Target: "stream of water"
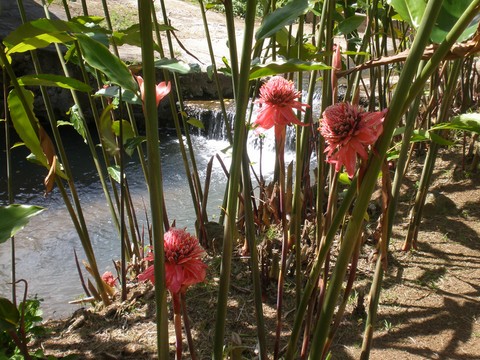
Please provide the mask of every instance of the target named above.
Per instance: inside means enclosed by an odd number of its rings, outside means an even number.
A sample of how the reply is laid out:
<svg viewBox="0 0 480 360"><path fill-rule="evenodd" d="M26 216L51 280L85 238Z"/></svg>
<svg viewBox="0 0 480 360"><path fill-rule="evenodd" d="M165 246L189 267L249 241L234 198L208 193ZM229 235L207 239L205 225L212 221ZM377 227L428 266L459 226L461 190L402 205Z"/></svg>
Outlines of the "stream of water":
<svg viewBox="0 0 480 360"><path fill-rule="evenodd" d="M56 318L68 315L80 306L67 303L82 296L83 292L74 260L74 248L81 260L85 259L80 241L57 188L48 196L44 197L43 179L46 174L46 170L25 160L29 152L23 146L13 149L14 188L15 204L33 204L45 207L46 211L31 219L28 225L16 235L15 242L17 279L25 279L28 283L28 296L36 295L43 300L42 307L45 318ZM64 141L101 274L108 270L114 272L113 260L118 260L120 256L119 236L112 223L107 205L88 149L79 135L72 130L63 130ZM193 233L195 216L177 139L173 134L161 132L160 150L162 157L162 167L167 211L170 221L176 220L177 227L185 227ZM137 213L139 217L139 227L146 226L145 206L148 210L148 194L138 157L128 158L126 166L126 174ZM204 181L207 164L213 155L220 154L228 169L230 164L228 153L221 152L229 146L225 140L217 140L202 136L193 136L193 145L202 181ZM210 218L218 218L225 188L226 178L218 162L214 161L213 171L208 201L208 213ZM10 298L11 290L11 241L0 245L0 296ZM5 158L5 144L2 143L0 155L0 204L7 204ZM273 173L274 152L266 150L263 161L263 173L267 175ZM249 152L252 163L258 165L258 152L252 144ZM18 297L23 296L23 286L18 287ZM269 133L267 137L273 137L273 133Z"/></svg>

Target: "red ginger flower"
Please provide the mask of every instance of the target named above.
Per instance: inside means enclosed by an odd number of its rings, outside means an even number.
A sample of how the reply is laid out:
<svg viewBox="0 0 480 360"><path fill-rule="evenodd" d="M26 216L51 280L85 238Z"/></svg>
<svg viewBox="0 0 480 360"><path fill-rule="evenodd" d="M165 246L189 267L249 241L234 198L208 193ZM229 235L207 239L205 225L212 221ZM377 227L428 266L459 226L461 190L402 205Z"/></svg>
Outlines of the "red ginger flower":
<svg viewBox="0 0 480 360"><path fill-rule="evenodd" d="M171 88L171 83L162 82L156 85L156 103L157 107L162 99L170 92ZM144 89L144 81L142 77L140 76L135 76L136 79L140 88L141 97L143 102L145 98Z"/></svg>
<svg viewBox="0 0 480 360"><path fill-rule="evenodd" d="M269 129L275 126L275 135L277 139L280 139L285 130L285 126L293 124L303 126L309 125L298 120L293 111L293 109L304 111L303 107L309 107L309 105L295 100L301 96L301 92L296 89L294 83L280 76L275 76L260 87L260 98L255 102L261 106L257 117L254 123L265 129Z"/></svg>
<svg viewBox="0 0 480 360"><path fill-rule="evenodd" d="M108 271L106 271L101 277L104 282L111 287L114 287L116 283L116 280L113 275L112 272Z"/></svg>
<svg viewBox="0 0 480 360"><path fill-rule="evenodd" d="M204 249L200 246L197 238L191 235L183 229L172 228L164 234L165 267L166 281L166 286L171 293L175 294L191 285L204 281L206 274L207 265L202 262L201 258L204 253ZM142 274L138 275L138 279L142 281L149 280L155 284L154 265L150 265ZM153 253L151 252L144 260L153 261Z"/></svg>
<svg viewBox="0 0 480 360"><path fill-rule="evenodd" d="M335 164L335 171L340 171L343 164L350 178L354 176L357 154L364 160L368 159L367 147L374 144L383 130L383 121L386 114L386 110L378 112L366 112L358 106L343 102L335 104L326 108L322 116L320 130L328 145L325 150L327 154L327 162Z"/></svg>

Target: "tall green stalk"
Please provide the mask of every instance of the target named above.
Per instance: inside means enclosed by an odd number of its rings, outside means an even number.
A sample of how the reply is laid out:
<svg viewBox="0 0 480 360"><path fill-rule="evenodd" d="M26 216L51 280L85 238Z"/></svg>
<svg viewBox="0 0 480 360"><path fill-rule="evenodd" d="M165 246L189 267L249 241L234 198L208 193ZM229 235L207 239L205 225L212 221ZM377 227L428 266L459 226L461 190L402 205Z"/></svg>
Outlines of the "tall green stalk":
<svg viewBox="0 0 480 360"><path fill-rule="evenodd" d="M63 190L63 183L57 179L57 184L61 190L64 202L67 206L68 210L81 241L84 250L88 260L99 292L105 305L109 305L110 301L99 272L92 244L89 235L76 189L73 181L73 177L63 145L49 97L45 87L40 86L41 91L50 124L65 172L68 178L68 183L73 201L75 205L75 211L70 204L70 199ZM30 53L35 70L37 74L42 73L39 60L35 51L31 51ZM22 20L24 23L27 21L22 0L17 1ZM46 14L48 17L48 11L45 7Z"/></svg>
<svg viewBox="0 0 480 360"><path fill-rule="evenodd" d="M7 75L5 71L2 71L3 82L3 86L4 112L5 112L4 119L5 149L7 182L8 204L13 204L14 200L13 187L12 158L11 157L10 132L10 126L7 99L8 95L7 86ZM17 307L16 284L16 251L15 238L13 235L11 238L11 286L12 303Z"/></svg>
<svg viewBox="0 0 480 360"><path fill-rule="evenodd" d="M375 185L380 168L391 141L394 130L400 119L406 106L404 93L408 93L425 47L428 43L430 34L441 7L442 0L430 0L427 5L418 33L412 45L411 51L407 59L399 80L389 111L384 122L383 134L376 144L376 156L370 157L364 177L360 185L358 197L345 233L334 270L326 292L325 301L320 311L320 317L314 333L309 359L319 359L322 355L326 340L338 297L342 288L343 280L359 234L361 232L365 212Z"/></svg>
<svg viewBox="0 0 480 360"><path fill-rule="evenodd" d="M236 230L236 218L243 151L246 143L246 128L245 123L246 113L249 97L249 75L251 60L251 51L253 39L255 20L256 1L248 1L245 20L245 27L244 40L241 61L240 73L235 73L237 58L231 58L233 76L234 80L238 78L238 84L234 83L236 107L236 119L234 129L234 139L232 153L232 159L228 189L226 214L227 218L224 233L224 238L217 306L217 310L214 341L213 359L221 360L223 351L226 316L227 302L230 284L232 253ZM235 31L232 17L227 17L227 22L230 50L232 55L236 55L235 42L231 40L235 38ZM231 5L230 1L225 1L226 10Z"/></svg>
<svg viewBox="0 0 480 360"><path fill-rule="evenodd" d="M259 269L254 217L252 206L252 202L250 199L253 195L253 191L251 187L251 182L248 155L245 147L244 149L244 155L242 163L242 176L245 217L245 235L249 245L250 253L250 264L252 275L252 280L254 292L255 310L258 344L259 354L259 358L263 360L267 359L266 335L263 311L262 293Z"/></svg>
<svg viewBox="0 0 480 360"><path fill-rule="evenodd" d="M164 233L163 222L163 185L160 152L159 148L158 119L156 101L154 56L152 19L151 14L153 5L151 0L138 0L138 7L142 49L142 57L145 95L144 100L144 108L146 128L149 184L149 190L152 225L152 233L154 248L154 273L156 281L155 289L157 336L157 347L158 359L167 360L169 356L168 327L165 278L165 264L163 240Z"/></svg>

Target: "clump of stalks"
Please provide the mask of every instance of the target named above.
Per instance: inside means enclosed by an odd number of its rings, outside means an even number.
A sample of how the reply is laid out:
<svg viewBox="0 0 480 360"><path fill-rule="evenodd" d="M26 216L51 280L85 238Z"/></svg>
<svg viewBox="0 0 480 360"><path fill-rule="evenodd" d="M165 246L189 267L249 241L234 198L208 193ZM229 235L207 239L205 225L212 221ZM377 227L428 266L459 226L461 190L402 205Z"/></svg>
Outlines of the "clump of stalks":
<svg viewBox="0 0 480 360"><path fill-rule="evenodd" d="M462 1L463 11L443 33L438 30L435 19L442 23L442 0L430 0L418 15L419 22L393 20L393 14L406 15L382 0L365 3L362 8L330 0L312 4L303 0L277 6L275 1L264 7L264 15L257 19L257 1L246 2L242 44L237 43L232 1L223 2L228 33L229 54L224 54L235 95L235 122L226 126L226 136L231 145L231 166L225 170L227 186L218 226L223 230L212 357L221 360L224 354L228 298L232 280L232 264L239 234L245 239L241 252L249 257L256 322L259 359L326 358L355 284L358 257L362 251L367 209L375 187L382 189L381 212L378 218L368 220L377 224L375 273L370 280L370 293L361 359L368 359L384 272L388 269L389 244L401 186L415 147L428 146L428 153L411 217L411 228L403 249L415 247L422 211L438 148L449 144L439 131L449 129L478 132L478 116L452 118L452 104L461 104L459 113L467 113L477 92L476 83L465 81L473 70L472 54L478 50L478 35L471 23L480 10L480 0ZM175 205L164 202L158 135L159 122L155 95L156 67L160 67L163 79L172 83L169 101L196 218L197 236L208 249L209 220L206 211L209 183L202 184L179 84L179 76L190 69L174 59L174 29L169 20L167 2L160 0L158 13L150 0L138 0L139 27L113 31L107 0L102 0L107 27L103 29L95 17L89 17L87 2L82 0L83 18L71 18L68 3L63 0L67 22L45 21L24 26L5 39L0 49L0 63L10 82L3 81L11 120L24 143L48 170L47 191L55 184L59 188L85 251L99 300L108 305L111 299L101 278L74 179L45 87L60 84L70 90L79 121L75 125L82 133L91 153L120 242L122 298L126 296L127 273L125 264L142 260L144 246L124 169L125 153L138 151L150 196L149 213L155 265L158 358L169 358L168 330L163 243L163 234L169 227L168 208ZM294 81L309 108L295 116L307 126L295 127L294 170L287 171L287 184L281 159L271 182L252 171L247 145L255 117L253 102L262 83L276 74ZM369 112L386 110L382 135L369 149L368 157L351 178L326 162L325 141L318 131L320 114L339 99L346 102L363 105ZM262 303L267 281L276 276L268 267L294 274L295 310L291 333L285 343L280 336L285 318L282 308L283 281L278 281L277 322L275 329L266 329ZM144 96L126 64L119 57L118 46L124 41L140 44L142 56L141 70L144 80ZM55 44L64 77L43 76L38 60L37 49L51 43ZM51 141L33 112L33 97L24 85L39 85L53 136ZM9 57L29 50L38 76L31 78L16 78ZM203 19L213 75L219 88L217 67L204 5L200 0L199 17ZM273 227L279 227L284 247L282 256L266 260L275 250L277 238L264 240ZM145 139L139 135L132 107L142 104L146 121ZM87 125L78 92L87 92L89 112L93 115L94 130ZM74 81L65 65L65 57L79 67L82 78ZM98 156L91 131L95 131L101 143L101 160ZM95 39L92 34L108 41L113 53ZM277 333L272 345L267 342L267 332ZM94 91L107 85L115 91ZM67 54L61 51L60 42L68 46Z"/></svg>

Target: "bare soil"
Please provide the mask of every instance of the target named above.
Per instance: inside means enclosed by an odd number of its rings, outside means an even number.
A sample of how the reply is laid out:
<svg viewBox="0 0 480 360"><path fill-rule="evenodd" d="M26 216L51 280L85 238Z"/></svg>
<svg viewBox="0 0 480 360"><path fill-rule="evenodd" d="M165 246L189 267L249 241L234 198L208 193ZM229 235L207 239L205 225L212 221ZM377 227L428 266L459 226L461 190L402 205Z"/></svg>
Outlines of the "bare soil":
<svg viewBox="0 0 480 360"><path fill-rule="evenodd" d="M462 170L462 157L446 149L439 154L431 190L436 196L435 206L426 205L426 215L421 225L417 250L408 252L401 251L406 232L408 213L414 197L414 184L418 180L423 159L419 159L409 171L398 214L390 250L388 271L385 276L370 359L480 359L480 190L480 177L478 173L469 173ZM50 321L45 324L52 332L38 342L47 354L58 356L77 354L83 359L155 359L156 337L154 299L152 287L146 284L132 285L128 300L122 303L118 300L106 309L81 309L67 319ZM256 323L253 311L253 297L247 260L240 255L240 244L235 253L233 268L234 285L231 290L226 331L226 347L238 346L244 358L255 359ZM367 244L363 247L358 273L358 280L345 316L332 346L333 359L359 359L365 317L364 307L368 307L368 295L362 300L362 294L367 294L375 263L370 259L373 248ZM210 359L213 340L219 265L219 256L212 255L208 257L209 271L207 282L189 289L187 300L193 334L200 359ZM268 342L273 345L275 323L275 285L268 287L264 306ZM286 319L281 346L286 345L295 307L293 294L287 293L284 312ZM173 357L175 338L172 327L170 333L171 352ZM184 359L190 358L186 342L184 343ZM287 278L287 288L293 287L294 278Z"/></svg>
<svg viewBox="0 0 480 360"><path fill-rule="evenodd" d="M401 250L406 233L408 213L414 198L414 191L421 169L422 159L409 171L390 248L389 268L385 277L371 355L370 359L480 359L480 174L464 172L459 148L440 151L431 188L442 202L427 208L418 239L418 250L407 252ZM80 359L155 359L156 336L153 290L148 284L133 284L126 302L117 301L106 309L85 308L74 313L70 318L45 322L45 326L52 330L48 336L38 340L34 346L42 347L47 355L62 356L78 354ZM256 328L247 261L236 252L233 268L235 286L231 288L225 344L239 346L244 358L255 358ZM219 256L210 256L208 260L210 269L207 282L192 288L187 297L192 330L200 359L209 359L213 340L219 261ZM366 246L362 252L359 268L359 283L332 347L333 359L359 359L365 317L357 300L362 293L367 293L374 265L369 259L372 248ZM168 13L180 41L191 52L205 62L209 61L208 51L205 45L203 27L197 5L179 0L166 0ZM222 15L209 12L211 28L217 50L226 47L225 27ZM271 286L264 305L269 342L273 341L275 317L275 287ZM285 346L294 309L293 296L287 294L285 307L286 321L282 342ZM100 8L101 0L89 0L93 15ZM175 337L170 329L170 347L173 355ZM125 56L139 56L137 50L126 50ZM135 1L117 1L135 8ZM181 56L190 57L179 47L175 47ZM186 343L184 359L189 359ZM366 295L362 305L369 305ZM70 2L73 7L80 3ZM287 284L294 281L287 278Z"/></svg>

